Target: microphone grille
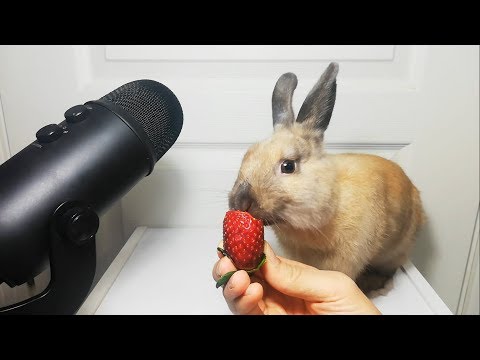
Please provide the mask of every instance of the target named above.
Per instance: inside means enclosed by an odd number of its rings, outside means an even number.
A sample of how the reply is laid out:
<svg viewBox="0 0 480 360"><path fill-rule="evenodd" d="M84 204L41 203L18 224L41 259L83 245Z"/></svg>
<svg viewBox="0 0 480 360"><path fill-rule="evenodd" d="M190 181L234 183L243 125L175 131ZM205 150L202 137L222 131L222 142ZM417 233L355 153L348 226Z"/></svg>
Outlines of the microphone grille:
<svg viewBox="0 0 480 360"><path fill-rule="evenodd" d="M177 98L171 90L161 83L151 80L137 80L123 85L104 96L100 100L110 102L121 108L129 114L141 125L153 147L156 158L155 161L159 160L175 142L181 131L183 123L183 114L181 106Z"/></svg>

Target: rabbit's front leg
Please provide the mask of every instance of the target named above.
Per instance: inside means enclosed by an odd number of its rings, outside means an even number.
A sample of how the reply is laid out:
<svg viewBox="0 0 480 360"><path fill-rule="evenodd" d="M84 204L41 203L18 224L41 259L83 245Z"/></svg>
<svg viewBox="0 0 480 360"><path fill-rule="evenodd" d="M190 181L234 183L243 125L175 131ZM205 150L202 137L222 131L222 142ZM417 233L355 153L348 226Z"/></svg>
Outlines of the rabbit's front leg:
<svg viewBox="0 0 480 360"><path fill-rule="evenodd" d="M389 280L392 279L394 274L395 274L396 270L383 271L378 269L367 267L367 269L360 274L357 279L356 282L359 288L366 294L376 290L383 289Z"/></svg>

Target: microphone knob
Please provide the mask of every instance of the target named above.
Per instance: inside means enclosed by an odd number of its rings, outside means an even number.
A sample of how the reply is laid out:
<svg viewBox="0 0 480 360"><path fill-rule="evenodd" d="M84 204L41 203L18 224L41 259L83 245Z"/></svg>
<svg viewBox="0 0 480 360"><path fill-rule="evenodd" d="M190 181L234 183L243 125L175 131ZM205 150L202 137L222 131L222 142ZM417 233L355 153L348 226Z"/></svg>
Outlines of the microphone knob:
<svg viewBox="0 0 480 360"><path fill-rule="evenodd" d="M98 216L91 208L82 206L76 206L66 211L62 217L63 233L68 240L78 245L81 245L86 243L93 239L97 232L99 227L99 220Z"/></svg>
<svg viewBox="0 0 480 360"><path fill-rule="evenodd" d="M85 105L76 105L67 110L64 114L65 120L69 123L76 123L82 121L88 116L89 110Z"/></svg>
<svg viewBox="0 0 480 360"><path fill-rule="evenodd" d="M36 136L37 139L39 143L49 143L54 141L58 139L63 134L63 130L59 125L55 124L50 124L43 127L39 130L37 131Z"/></svg>

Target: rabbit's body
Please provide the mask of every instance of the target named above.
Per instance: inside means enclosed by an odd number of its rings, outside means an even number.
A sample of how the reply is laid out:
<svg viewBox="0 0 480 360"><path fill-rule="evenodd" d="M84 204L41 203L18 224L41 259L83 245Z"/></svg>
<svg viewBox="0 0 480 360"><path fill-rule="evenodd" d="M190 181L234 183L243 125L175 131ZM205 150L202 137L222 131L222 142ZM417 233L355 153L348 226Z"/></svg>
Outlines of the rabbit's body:
<svg viewBox="0 0 480 360"><path fill-rule="evenodd" d="M247 211L272 227L289 257L321 269L341 271L353 278L364 291L380 288L407 259L413 244L415 232L425 219L418 191L400 167L393 162L378 156L363 154L346 154L330 155L325 153L323 147L324 132L328 126L335 102L338 65L332 62L307 97L295 121L291 100L297 81L295 75L290 73L285 74L277 81L272 98L274 125L274 133L270 138L251 146L244 156L238 177L229 196L229 207Z"/></svg>
<svg viewBox="0 0 480 360"><path fill-rule="evenodd" d="M361 285L367 291L377 288L376 284L384 274L384 281L400 266L404 264L412 247L416 230L423 222L423 213L418 191L398 165L381 157L363 154L327 155L330 168L328 172L334 174L331 192L332 196L328 203L329 209L325 209L322 213L327 215L319 225L312 223L307 229L297 229L284 222L272 227L289 258L323 269L341 271L356 280L369 267L376 275L365 276Z"/></svg>

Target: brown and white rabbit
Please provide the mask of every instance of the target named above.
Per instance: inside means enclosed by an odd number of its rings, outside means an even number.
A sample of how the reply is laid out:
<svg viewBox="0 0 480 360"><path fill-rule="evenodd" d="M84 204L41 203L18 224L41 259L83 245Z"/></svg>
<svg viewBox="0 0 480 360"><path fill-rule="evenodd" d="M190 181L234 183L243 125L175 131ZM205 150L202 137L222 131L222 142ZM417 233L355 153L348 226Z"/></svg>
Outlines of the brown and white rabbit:
<svg viewBox="0 0 480 360"><path fill-rule="evenodd" d="M396 163L375 155L349 153L333 155L327 154L323 148L324 131L328 128L336 97L336 78L339 68L337 63L331 63L308 95L295 120L292 105L292 96L297 84L297 77L292 73L286 73L279 78L273 91L272 102L274 132L271 137L250 147L243 158L237 179L229 195L229 207L250 212L253 216L263 219L266 225L271 225L286 254L292 259L323 269L341 271L355 280L364 292L381 288L400 266L405 263L414 242L414 235L425 219L418 190Z"/></svg>

